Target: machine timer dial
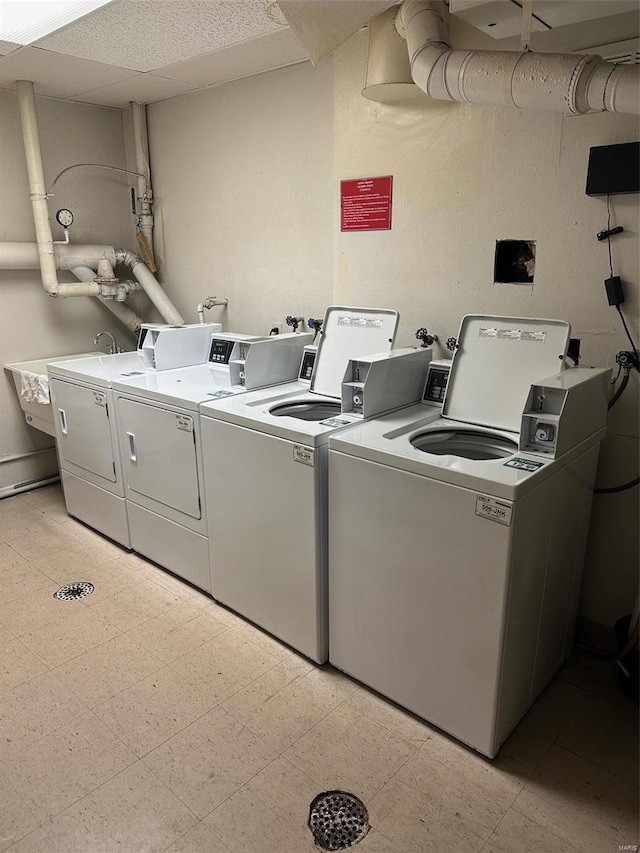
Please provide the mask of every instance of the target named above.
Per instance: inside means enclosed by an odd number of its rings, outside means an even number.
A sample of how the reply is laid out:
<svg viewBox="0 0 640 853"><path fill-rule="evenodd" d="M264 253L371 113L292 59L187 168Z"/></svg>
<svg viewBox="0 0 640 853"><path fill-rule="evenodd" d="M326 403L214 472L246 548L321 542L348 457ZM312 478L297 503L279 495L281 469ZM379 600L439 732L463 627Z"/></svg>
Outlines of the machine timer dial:
<svg viewBox="0 0 640 853"><path fill-rule="evenodd" d="M74 216L71 210L62 208L64 209L59 209L56 213L56 219L59 224L64 228L68 228L72 225L74 220Z"/></svg>

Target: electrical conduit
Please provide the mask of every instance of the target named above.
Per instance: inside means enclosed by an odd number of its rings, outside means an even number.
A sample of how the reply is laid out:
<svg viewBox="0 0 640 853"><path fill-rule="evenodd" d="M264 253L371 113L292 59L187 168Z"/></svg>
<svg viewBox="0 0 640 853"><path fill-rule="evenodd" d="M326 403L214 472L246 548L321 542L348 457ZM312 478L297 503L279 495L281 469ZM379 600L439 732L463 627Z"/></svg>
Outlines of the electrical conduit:
<svg viewBox="0 0 640 853"><path fill-rule="evenodd" d="M584 114L593 110L640 114L640 66L616 65L594 55L474 50L453 50L449 36L449 12L443 0L405 0L395 21L398 31L407 41L412 77L417 86L432 98L468 103L508 105L524 108Z"/></svg>

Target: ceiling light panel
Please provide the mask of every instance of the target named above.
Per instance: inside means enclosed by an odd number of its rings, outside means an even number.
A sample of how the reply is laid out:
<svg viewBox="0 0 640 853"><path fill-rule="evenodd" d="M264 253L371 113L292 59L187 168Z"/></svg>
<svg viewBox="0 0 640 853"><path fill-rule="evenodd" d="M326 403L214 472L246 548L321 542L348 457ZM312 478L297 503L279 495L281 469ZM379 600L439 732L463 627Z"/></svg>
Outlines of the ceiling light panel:
<svg viewBox="0 0 640 853"><path fill-rule="evenodd" d="M274 12L274 4L268 0L149 0L119 0L89 18L39 42L39 46L50 50L138 71L150 71L280 29L285 23Z"/></svg>
<svg viewBox="0 0 640 853"><path fill-rule="evenodd" d="M97 9L110 3L113 0L0 0L0 39L22 45L28 45L91 13Z"/></svg>

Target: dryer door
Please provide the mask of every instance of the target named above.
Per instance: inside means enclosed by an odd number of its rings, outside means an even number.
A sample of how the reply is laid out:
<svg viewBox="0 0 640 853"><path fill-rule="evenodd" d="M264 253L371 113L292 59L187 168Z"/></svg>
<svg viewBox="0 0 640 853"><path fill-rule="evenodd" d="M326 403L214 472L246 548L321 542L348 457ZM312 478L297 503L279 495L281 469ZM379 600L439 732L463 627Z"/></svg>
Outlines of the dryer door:
<svg viewBox="0 0 640 853"><path fill-rule="evenodd" d="M195 425L193 417L155 406L121 398L118 402L120 443L128 491L138 493L196 519L201 518L201 509L196 458Z"/></svg>
<svg viewBox="0 0 640 853"><path fill-rule="evenodd" d="M107 397L104 392L52 378L50 384L53 402L56 437L61 460L112 482L116 481L115 467Z"/></svg>

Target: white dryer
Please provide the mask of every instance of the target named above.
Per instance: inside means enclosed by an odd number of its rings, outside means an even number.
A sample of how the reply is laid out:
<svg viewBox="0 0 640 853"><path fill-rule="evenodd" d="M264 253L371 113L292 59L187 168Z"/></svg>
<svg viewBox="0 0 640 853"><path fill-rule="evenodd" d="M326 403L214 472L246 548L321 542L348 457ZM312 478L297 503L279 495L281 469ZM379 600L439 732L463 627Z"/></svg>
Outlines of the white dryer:
<svg viewBox="0 0 640 853"><path fill-rule="evenodd" d="M73 516L127 548L131 547L122 476L122 466L118 449L112 391L112 383L117 379L155 372L162 367L206 361L208 351L208 343L213 333L221 328L219 324L178 327L145 324L142 328L137 351L111 355L100 355L50 362L48 366L57 450L67 511Z"/></svg>
<svg viewBox="0 0 640 853"><path fill-rule="evenodd" d="M341 414L341 392L352 359L365 356L392 348L398 321L396 311L333 307L326 313L310 388L294 383L200 406L201 413L213 597L320 664L327 660L327 476L326 461L329 435L360 421L362 413ZM369 360L380 369L371 373L390 375L396 380L388 409L418 400L431 351L409 350L394 358L388 353Z"/></svg>
<svg viewBox="0 0 640 853"><path fill-rule="evenodd" d="M433 406L443 381L428 379L423 403L331 437L329 455L329 527L330 661L337 667L491 758L570 652L599 446L605 432L610 370L563 367L570 331L567 322L473 315L462 322L442 412Z"/></svg>
<svg viewBox="0 0 640 853"><path fill-rule="evenodd" d="M233 333L219 333L212 336L208 363L177 370L120 378L113 385L132 549L206 591L211 590L198 404L204 401L242 394L250 388L287 381L296 375L305 345L312 343L312 334L288 334L265 338Z"/></svg>

